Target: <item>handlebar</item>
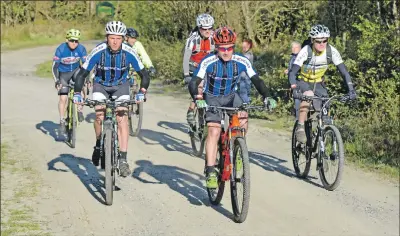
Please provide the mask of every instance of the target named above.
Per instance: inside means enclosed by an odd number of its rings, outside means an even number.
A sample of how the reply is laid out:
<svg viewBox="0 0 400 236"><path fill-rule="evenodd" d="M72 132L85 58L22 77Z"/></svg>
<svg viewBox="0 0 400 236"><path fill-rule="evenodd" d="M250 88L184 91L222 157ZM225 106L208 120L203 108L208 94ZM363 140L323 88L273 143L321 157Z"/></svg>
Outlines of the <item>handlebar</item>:
<svg viewBox="0 0 400 236"><path fill-rule="evenodd" d="M341 102L346 102L351 99L350 98L349 95L345 94L344 95L342 94L336 95L329 97L310 96L308 96L304 95L299 92L295 92L294 94L293 92L293 98L298 99L304 101L311 102L314 100L319 100L329 102L332 100L338 100Z"/></svg>
<svg viewBox="0 0 400 236"><path fill-rule="evenodd" d="M244 104L239 107L228 107L212 106L208 106L207 105L206 110L214 111L215 110L221 110L234 112L247 110L256 109L261 110L266 108L263 106L251 106L247 104Z"/></svg>
<svg viewBox="0 0 400 236"><path fill-rule="evenodd" d="M83 105L88 106L92 108L95 106L100 105L106 105L106 106L115 108L118 107L126 107L130 105L134 104L138 101L134 100L118 100L108 99L100 101L88 99L86 99Z"/></svg>

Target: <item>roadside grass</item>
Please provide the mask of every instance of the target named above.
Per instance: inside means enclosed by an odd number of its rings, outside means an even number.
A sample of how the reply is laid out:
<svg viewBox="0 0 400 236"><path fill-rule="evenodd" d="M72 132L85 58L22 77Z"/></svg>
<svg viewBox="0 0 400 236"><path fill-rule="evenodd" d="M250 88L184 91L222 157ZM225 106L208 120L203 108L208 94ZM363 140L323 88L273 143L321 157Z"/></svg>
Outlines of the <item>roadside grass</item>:
<svg viewBox="0 0 400 236"><path fill-rule="evenodd" d="M13 156L13 154L10 150L10 145L2 143L1 146L1 190L2 194L1 207L1 236L16 235L51 235L44 231L45 222L38 222L34 217L35 213L34 209L30 206L29 201L38 194L38 189L40 185L40 179L38 175L38 172L21 160L19 156Z"/></svg>

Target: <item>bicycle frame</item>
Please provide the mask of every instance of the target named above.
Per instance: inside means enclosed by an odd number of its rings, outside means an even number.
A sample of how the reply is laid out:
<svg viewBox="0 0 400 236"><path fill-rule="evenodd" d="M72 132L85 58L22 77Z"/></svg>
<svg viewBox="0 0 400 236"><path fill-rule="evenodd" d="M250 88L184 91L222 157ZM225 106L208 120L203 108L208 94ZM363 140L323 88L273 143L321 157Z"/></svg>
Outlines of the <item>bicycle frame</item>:
<svg viewBox="0 0 400 236"><path fill-rule="evenodd" d="M68 107L68 117L71 117L68 120L68 127L72 127L72 125L73 119L71 119L74 115L75 116L75 120L78 121L78 118L77 109L75 109L75 114L72 114L72 106L76 106L73 101L74 93L74 87L72 86L68 86L70 87L68 95ZM80 122L76 122L77 124L78 127Z"/></svg>

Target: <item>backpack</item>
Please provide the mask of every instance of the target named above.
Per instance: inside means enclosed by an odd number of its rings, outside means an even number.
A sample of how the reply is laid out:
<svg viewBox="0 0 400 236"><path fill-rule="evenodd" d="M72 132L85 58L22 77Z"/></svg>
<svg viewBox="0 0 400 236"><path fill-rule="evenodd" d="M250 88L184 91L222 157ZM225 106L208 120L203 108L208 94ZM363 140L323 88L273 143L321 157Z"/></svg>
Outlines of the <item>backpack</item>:
<svg viewBox="0 0 400 236"><path fill-rule="evenodd" d="M331 47L328 43L326 47L326 51L327 63L328 65L332 63L332 52ZM305 60L304 65L309 65L307 64L311 61L312 55L312 44L308 45L307 46L308 52L308 56L306 62Z"/></svg>

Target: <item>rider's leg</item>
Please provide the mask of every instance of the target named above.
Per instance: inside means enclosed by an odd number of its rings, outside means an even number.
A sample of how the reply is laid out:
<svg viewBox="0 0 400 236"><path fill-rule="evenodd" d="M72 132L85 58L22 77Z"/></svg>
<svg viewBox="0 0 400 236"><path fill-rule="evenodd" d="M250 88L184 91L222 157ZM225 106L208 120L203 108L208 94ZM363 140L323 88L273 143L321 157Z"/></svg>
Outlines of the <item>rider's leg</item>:
<svg viewBox="0 0 400 236"><path fill-rule="evenodd" d="M306 136L304 127L304 123L307 118L307 114L309 110L310 103L305 101L302 101L300 104L299 115L297 128L296 133L296 137L299 142L305 143L306 141ZM313 91L309 90L304 92L303 91L303 95L310 96L314 96L314 95Z"/></svg>
<svg viewBox="0 0 400 236"><path fill-rule="evenodd" d="M95 132L96 142L92 156L92 161L95 166L99 166L100 150L100 143L102 128L102 123L104 119L105 107L103 106L95 106L96 119L94 122L94 126ZM93 86L93 100L100 101L105 99L109 96L107 92L104 90L103 86L97 83L96 82Z"/></svg>
<svg viewBox="0 0 400 236"><path fill-rule="evenodd" d="M129 164L127 162L127 154L129 134L128 127L128 117L127 115L128 109L124 107L120 107L116 109L117 113L118 131L119 148L120 152L119 161L119 168L121 176L124 177L130 176L131 172L129 168ZM117 90L112 94L118 97L117 100L129 100L130 98L129 92L130 88L129 82L118 86Z"/></svg>
<svg viewBox="0 0 400 236"><path fill-rule="evenodd" d="M221 127L220 123L213 122L209 122L208 124L207 122L208 129L208 133L206 143L206 184L208 188L217 188L217 175L214 168L216 160L218 150L218 146L217 146L221 131Z"/></svg>
<svg viewBox="0 0 400 236"><path fill-rule="evenodd" d="M69 74L60 72L60 76L61 88L58 93L60 95L58 107L60 118L60 131L61 133L65 133L66 128L65 125L66 125L65 118L65 113L68 102L68 94L69 90L68 83L68 79L67 77L68 75Z"/></svg>

